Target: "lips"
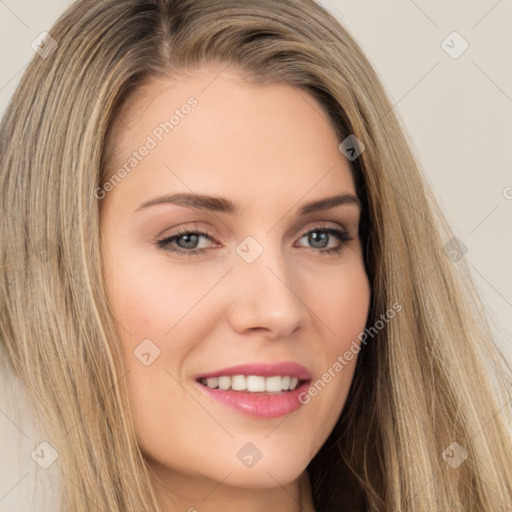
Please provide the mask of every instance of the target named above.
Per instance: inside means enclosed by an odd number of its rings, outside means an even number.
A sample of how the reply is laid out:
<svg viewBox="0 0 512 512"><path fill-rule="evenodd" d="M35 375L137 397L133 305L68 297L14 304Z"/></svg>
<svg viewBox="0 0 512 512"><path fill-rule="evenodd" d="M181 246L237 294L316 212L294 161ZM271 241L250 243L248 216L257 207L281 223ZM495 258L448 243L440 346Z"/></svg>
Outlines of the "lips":
<svg viewBox="0 0 512 512"><path fill-rule="evenodd" d="M303 405L300 398L307 390L312 379L312 374L305 366L289 361L274 364L262 363L244 364L217 370L199 375L196 378L198 389L201 393L206 394L210 399L244 415L259 419L270 419L290 414L300 409ZM206 379L219 380L219 386L223 377L237 378L235 376L245 376L249 379L255 378L285 377L297 386L293 389L274 392L258 390L257 392L246 390L220 389L215 386L210 387L204 383Z"/></svg>
<svg viewBox="0 0 512 512"><path fill-rule="evenodd" d="M246 375L254 375L266 377L289 375L291 377L295 377L301 381L308 381L312 379L312 374L306 367L294 362L289 361L274 364L262 363L256 363L244 364L217 370L196 376L197 381L204 379L215 377L225 376Z"/></svg>

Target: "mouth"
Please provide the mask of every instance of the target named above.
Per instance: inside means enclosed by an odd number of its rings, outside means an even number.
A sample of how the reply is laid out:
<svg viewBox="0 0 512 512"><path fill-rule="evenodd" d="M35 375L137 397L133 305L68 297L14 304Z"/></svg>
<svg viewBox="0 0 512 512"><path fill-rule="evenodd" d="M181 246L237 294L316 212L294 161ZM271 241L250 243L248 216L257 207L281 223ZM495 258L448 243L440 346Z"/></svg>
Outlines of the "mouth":
<svg viewBox="0 0 512 512"><path fill-rule="evenodd" d="M206 394L216 402L227 406L242 414L262 419L273 418L289 414L299 409L303 404L300 399L302 395L306 393L312 378L311 372L303 366L296 363L288 362L271 365L259 364L241 365L197 376L196 381L202 392Z"/></svg>
<svg viewBox="0 0 512 512"><path fill-rule="evenodd" d="M217 377L203 378L197 379L200 384L211 389L218 389L224 391L230 390L244 393L259 394L277 394L288 393L308 382L308 380L301 380L294 376L287 375L283 376L274 376L266 377L258 375L222 375Z"/></svg>

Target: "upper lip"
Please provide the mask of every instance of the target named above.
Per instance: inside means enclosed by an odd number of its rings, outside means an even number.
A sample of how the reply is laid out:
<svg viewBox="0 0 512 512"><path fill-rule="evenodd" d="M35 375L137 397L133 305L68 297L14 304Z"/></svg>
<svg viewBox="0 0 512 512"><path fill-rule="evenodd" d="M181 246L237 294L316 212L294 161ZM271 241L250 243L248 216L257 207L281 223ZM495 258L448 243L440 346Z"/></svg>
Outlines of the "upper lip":
<svg viewBox="0 0 512 512"><path fill-rule="evenodd" d="M288 361L273 364L263 363L253 363L243 364L206 373L197 376L197 380L215 377L224 376L244 375L248 376L251 375L267 377L276 376L287 376L296 377L302 381L309 381L312 377L311 372L304 366L294 362Z"/></svg>

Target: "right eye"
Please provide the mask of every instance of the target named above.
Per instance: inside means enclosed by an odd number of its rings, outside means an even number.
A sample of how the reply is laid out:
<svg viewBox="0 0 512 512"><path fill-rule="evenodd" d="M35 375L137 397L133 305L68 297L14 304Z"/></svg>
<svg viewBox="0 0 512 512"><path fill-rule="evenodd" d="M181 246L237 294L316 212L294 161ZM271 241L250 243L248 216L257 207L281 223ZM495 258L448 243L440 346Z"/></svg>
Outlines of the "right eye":
<svg viewBox="0 0 512 512"><path fill-rule="evenodd" d="M204 253L206 249L205 247L197 247L202 238L212 239L211 234L203 231L182 229L175 233L156 242L158 247L166 251L181 255L195 255Z"/></svg>

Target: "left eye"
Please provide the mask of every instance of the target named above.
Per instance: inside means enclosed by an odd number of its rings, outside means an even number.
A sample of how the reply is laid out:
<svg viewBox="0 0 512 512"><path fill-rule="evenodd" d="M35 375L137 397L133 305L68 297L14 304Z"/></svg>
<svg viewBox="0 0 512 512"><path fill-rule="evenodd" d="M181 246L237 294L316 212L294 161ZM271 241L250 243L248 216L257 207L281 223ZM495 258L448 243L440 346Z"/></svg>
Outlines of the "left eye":
<svg viewBox="0 0 512 512"><path fill-rule="evenodd" d="M320 252L329 252L342 249L346 242L352 240L347 231L335 228L327 227L322 228L315 228L303 234L301 238L306 238L311 247L315 249L320 249ZM333 237L338 238L338 245L328 247Z"/></svg>

